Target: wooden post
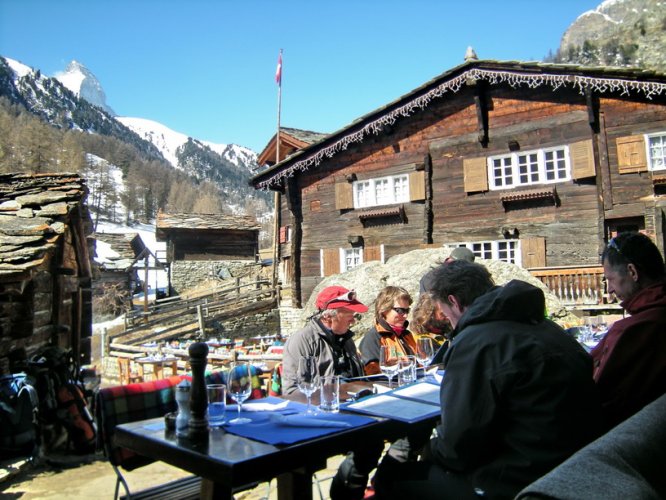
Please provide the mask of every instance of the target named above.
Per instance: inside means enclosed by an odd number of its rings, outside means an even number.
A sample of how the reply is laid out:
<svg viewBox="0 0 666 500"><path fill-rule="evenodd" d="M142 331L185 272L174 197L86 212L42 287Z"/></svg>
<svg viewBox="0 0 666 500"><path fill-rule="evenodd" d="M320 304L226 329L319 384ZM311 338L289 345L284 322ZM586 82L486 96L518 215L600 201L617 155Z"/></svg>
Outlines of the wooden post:
<svg viewBox="0 0 666 500"><path fill-rule="evenodd" d="M197 305L197 314L200 333L200 338L205 339L205 328L202 305L198 304L200 305Z"/></svg>

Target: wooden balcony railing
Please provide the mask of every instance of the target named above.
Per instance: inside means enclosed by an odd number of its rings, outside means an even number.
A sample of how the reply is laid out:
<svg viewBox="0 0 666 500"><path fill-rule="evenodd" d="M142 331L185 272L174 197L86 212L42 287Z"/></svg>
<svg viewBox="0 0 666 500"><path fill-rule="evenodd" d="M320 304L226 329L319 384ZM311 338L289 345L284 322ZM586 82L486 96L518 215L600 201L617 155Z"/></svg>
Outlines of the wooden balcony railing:
<svg viewBox="0 0 666 500"><path fill-rule="evenodd" d="M590 306L606 304L609 302L603 279L603 266L580 267L564 266L562 267L536 268L529 269L530 273L535 277L539 279L559 298L563 305L571 307L580 306Z"/></svg>

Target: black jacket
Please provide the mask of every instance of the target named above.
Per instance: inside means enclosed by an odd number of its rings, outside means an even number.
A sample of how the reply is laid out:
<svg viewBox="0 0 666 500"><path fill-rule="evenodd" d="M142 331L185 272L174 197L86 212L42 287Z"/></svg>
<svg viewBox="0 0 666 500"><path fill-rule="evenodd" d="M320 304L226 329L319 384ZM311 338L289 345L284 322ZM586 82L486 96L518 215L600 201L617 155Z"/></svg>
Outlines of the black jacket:
<svg viewBox="0 0 666 500"><path fill-rule="evenodd" d="M544 296L541 290L525 282L514 280L477 298L459 320L451 345L444 356L445 372L441 387L442 414L437 437L432 440L431 448L435 461L445 468L468 475L475 487L482 489L488 498L511 498L522 488L550 470L597 436L601 409L592 377L592 363L588 354L556 324L544 318Z"/></svg>

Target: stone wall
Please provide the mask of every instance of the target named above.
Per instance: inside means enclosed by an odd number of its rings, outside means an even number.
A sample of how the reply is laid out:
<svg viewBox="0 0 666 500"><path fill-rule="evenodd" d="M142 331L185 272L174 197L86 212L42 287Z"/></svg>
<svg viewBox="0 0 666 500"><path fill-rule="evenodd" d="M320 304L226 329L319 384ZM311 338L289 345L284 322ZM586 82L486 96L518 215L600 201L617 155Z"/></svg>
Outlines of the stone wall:
<svg viewBox="0 0 666 500"><path fill-rule="evenodd" d="M280 313L276 308L268 312L241 317L231 320L220 322L215 326L216 332L208 336L213 336L224 337L234 339L241 338L248 339L260 335L268 335L276 334L280 329Z"/></svg>
<svg viewBox="0 0 666 500"><path fill-rule="evenodd" d="M260 264L246 260L244 261L175 261L170 264L170 273L172 292L179 294L189 289L194 288L205 282L215 278L225 279L234 278L250 279L254 281L259 273L261 268Z"/></svg>
<svg viewBox="0 0 666 500"><path fill-rule="evenodd" d="M302 317L303 309L297 308L287 305L280 305L279 311L280 325L280 332L282 336L287 336L302 328L305 324L304 320Z"/></svg>

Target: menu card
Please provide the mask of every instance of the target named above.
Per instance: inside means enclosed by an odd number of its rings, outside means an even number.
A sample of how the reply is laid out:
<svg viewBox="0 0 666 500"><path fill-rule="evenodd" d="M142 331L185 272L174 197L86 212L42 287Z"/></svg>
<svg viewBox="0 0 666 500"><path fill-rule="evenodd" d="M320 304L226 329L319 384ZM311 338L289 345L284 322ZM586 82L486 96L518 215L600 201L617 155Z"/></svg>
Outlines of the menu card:
<svg viewBox="0 0 666 500"><path fill-rule="evenodd" d="M439 391L439 385L425 381L419 381L390 391L364 398L358 401L341 405L345 410L363 413L411 423L436 417L440 414Z"/></svg>

